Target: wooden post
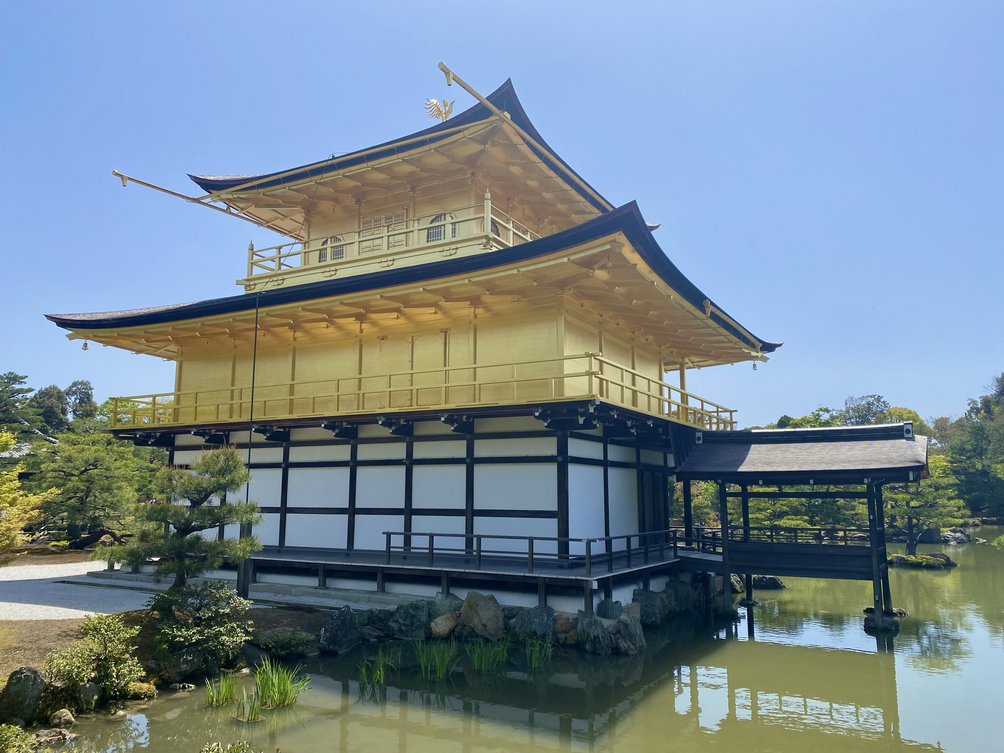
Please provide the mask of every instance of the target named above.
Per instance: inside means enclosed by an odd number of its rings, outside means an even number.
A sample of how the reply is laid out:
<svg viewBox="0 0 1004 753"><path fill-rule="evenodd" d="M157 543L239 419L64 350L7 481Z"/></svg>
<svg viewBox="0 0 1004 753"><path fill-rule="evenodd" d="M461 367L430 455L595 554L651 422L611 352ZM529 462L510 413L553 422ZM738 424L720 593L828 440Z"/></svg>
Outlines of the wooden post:
<svg viewBox="0 0 1004 753"><path fill-rule="evenodd" d="M728 613L731 608L732 597L731 590L731 577L729 557L729 539L728 530L729 526L728 515L726 485L725 481L720 481L718 485L719 499L719 510L721 527L722 553L722 569L723 581L722 604L723 612Z"/></svg>
<svg viewBox="0 0 1004 753"><path fill-rule="evenodd" d="M741 485L741 499L743 526L743 540L746 544L750 542L750 525L749 502L749 489L747 485Z"/></svg>
<svg viewBox="0 0 1004 753"><path fill-rule="evenodd" d="M883 601L881 573L879 559L879 535L877 519L877 510L875 488L873 484L867 483L867 504L869 527L869 535L872 565L873 605L873 618L876 631L881 631L884 627Z"/></svg>
<svg viewBox="0 0 1004 753"><path fill-rule="evenodd" d="M884 507L882 487L880 483L876 488L876 513L880 546L878 554L879 564L882 575L883 599L883 607L885 611L891 614L893 610L893 606L891 594L889 572L887 557L887 549L885 533Z"/></svg>
<svg viewBox="0 0 1004 753"><path fill-rule="evenodd" d="M693 525L692 496L691 483L688 479L683 481L684 524L685 534L685 543L688 547L693 545L694 536Z"/></svg>

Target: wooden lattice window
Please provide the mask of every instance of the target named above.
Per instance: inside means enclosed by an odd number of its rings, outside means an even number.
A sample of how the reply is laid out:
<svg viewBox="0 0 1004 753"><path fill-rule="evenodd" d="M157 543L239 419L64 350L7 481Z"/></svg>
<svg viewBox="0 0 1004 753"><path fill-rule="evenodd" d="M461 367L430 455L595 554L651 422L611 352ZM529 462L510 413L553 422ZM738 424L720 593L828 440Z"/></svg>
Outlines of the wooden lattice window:
<svg viewBox="0 0 1004 753"><path fill-rule="evenodd" d="M428 229L426 231L426 242L431 243L440 242L448 238L457 238L457 223L453 222L454 216L451 214L441 213L436 215L430 220Z"/></svg>

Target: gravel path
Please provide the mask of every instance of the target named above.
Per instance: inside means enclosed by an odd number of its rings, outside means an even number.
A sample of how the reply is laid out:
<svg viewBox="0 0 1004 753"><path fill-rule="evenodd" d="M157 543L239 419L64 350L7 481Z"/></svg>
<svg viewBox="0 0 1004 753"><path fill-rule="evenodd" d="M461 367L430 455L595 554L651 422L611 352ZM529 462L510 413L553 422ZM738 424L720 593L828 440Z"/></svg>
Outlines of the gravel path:
<svg viewBox="0 0 1004 753"><path fill-rule="evenodd" d="M151 594L117 588L106 588L94 586L94 579L86 576L86 572L104 569L104 563L87 561L71 563L7 566L0 568L0 621L47 620L74 619L97 613L105 614L140 609L149 601Z"/></svg>

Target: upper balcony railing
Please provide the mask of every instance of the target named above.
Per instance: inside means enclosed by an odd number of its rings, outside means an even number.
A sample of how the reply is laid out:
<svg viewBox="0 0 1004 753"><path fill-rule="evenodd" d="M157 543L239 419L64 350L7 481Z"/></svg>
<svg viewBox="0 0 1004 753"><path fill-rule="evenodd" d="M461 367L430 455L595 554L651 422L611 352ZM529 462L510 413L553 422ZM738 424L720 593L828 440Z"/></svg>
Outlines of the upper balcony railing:
<svg viewBox="0 0 1004 753"><path fill-rule="evenodd" d="M410 257L410 263L429 261L456 253L456 248L491 250L509 247L537 239L539 235L492 204L489 193L482 204L445 210L432 214L411 218L387 215L381 223L356 231L344 232L303 242L294 241L265 248L249 246L246 282L263 276L284 273L295 277L312 273L331 274L357 274L373 267L390 266L401 256Z"/></svg>
<svg viewBox="0 0 1004 753"><path fill-rule="evenodd" d="M477 364L408 371L382 375L364 375L280 384L255 384L253 418L262 422L284 419L422 410L459 409L483 406L514 405L572 400L596 399L701 429L727 431L735 428L735 411L620 365L597 354L585 354L493 365ZM111 429L141 428L176 425L219 424L249 420L252 395L251 386L112 398Z"/></svg>

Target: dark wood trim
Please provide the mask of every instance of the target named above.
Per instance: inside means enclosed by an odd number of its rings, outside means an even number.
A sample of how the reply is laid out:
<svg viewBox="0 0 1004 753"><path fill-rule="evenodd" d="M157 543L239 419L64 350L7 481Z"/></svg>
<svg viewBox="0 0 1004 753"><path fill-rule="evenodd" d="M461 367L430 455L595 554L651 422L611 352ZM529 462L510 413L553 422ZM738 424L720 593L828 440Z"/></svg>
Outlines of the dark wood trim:
<svg viewBox="0 0 1004 753"><path fill-rule="evenodd" d="M475 435L471 434L466 436L465 455L465 534L470 537L474 535L475 476ZM473 539L469 538L466 544L467 549L473 550Z"/></svg>
<svg viewBox="0 0 1004 753"><path fill-rule="evenodd" d="M413 494L414 464L414 437L408 436L405 445L405 454L404 465L405 469L403 511L404 509L404 525L403 530L410 533L412 528Z"/></svg>
<svg viewBox="0 0 1004 753"><path fill-rule="evenodd" d="M568 431L562 430L557 433L557 481L556 485L557 505L557 537L562 538L567 538L569 534L569 473L568 442L569 438ZM568 541L560 541L558 547L559 555L568 555Z"/></svg>
<svg viewBox="0 0 1004 753"><path fill-rule="evenodd" d="M280 547L285 546L286 530L286 512L288 505L289 458L290 452L289 442L283 443L283 454L282 469L280 487L280 513L278 537L278 543Z"/></svg>
<svg viewBox="0 0 1004 753"><path fill-rule="evenodd" d="M609 471L609 443L608 438L604 435L603 440L603 489L604 511L604 536L608 537L611 535L610 530L610 494ZM607 550L610 551L611 547L611 542L607 542Z"/></svg>
<svg viewBox="0 0 1004 753"><path fill-rule="evenodd" d="M348 517L346 529L346 547L349 551L355 548L355 525L357 498L357 486L358 468L357 464L358 456L358 439L351 439L350 444L349 484L348 492L347 507Z"/></svg>
<svg viewBox="0 0 1004 753"><path fill-rule="evenodd" d="M745 495L751 499L759 498L774 499L868 499L868 493L864 491L853 490L841 491L820 490L816 491L793 490L789 491L758 491L748 490L748 484L744 482L740 487L747 489ZM742 498L744 491L731 491L726 493L729 498Z"/></svg>

